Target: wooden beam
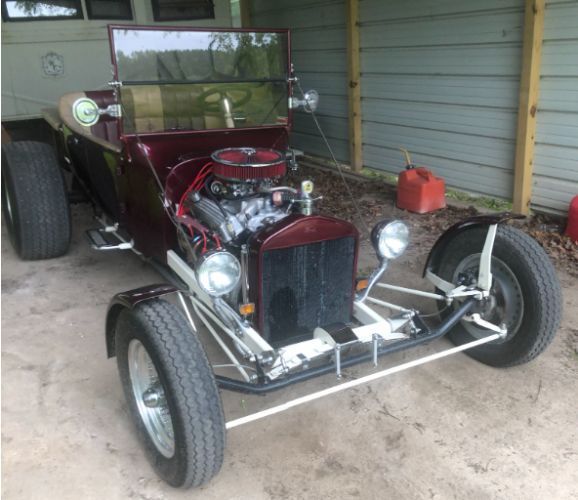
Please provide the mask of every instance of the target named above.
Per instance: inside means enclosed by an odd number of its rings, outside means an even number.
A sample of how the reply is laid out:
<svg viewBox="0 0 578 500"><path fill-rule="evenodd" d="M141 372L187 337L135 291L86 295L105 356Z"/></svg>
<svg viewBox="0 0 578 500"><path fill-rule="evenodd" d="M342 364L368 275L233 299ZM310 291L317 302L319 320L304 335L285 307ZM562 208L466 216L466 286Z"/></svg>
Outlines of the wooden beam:
<svg viewBox="0 0 578 500"><path fill-rule="evenodd" d="M514 179L513 208L515 212L528 214L531 199L535 142L536 116L539 96L540 66L542 47L545 10L545 0L525 0L525 7L524 31L522 61L522 68L520 84Z"/></svg>
<svg viewBox="0 0 578 500"><path fill-rule="evenodd" d="M242 28L250 27L251 21L250 4L250 0L239 0L240 9L241 25Z"/></svg>
<svg viewBox="0 0 578 500"><path fill-rule="evenodd" d="M346 0L347 38L348 82L349 118L349 130L350 162L354 171L359 172L363 169L362 134L361 95L360 79L361 81L359 24L359 0Z"/></svg>

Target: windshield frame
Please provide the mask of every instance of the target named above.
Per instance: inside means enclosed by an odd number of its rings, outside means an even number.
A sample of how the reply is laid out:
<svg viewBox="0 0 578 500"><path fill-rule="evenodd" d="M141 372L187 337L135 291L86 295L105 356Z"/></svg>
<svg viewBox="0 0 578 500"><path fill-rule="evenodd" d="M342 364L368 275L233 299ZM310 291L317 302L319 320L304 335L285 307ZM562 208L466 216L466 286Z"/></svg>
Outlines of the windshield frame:
<svg viewBox="0 0 578 500"><path fill-rule="evenodd" d="M286 75L287 95L290 101L292 94L292 83L291 78L293 71L293 67L291 59L291 35L289 29L277 28L273 29L265 28L213 28L180 26L120 24L109 24L108 32L113 78L112 84L115 88L116 100L120 102L118 88L122 86L123 82L119 81L113 31L118 29L123 30L200 32L209 33L217 32L230 33L277 33L287 35L287 62ZM276 125L271 124L255 127L233 128L219 128L196 130L183 130L148 132L138 132L139 136L210 133L244 131L270 129L285 129L290 131L293 119L293 111L288 103L287 124ZM138 135L135 133L124 133L123 120L118 117L120 135L128 137ZM132 81L126 83L132 85L149 85L153 82L136 82ZM179 81L174 81L173 84L198 83L203 82ZM260 81L256 77L255 82ZM218 83L214 81L210 83Z"/></svg>

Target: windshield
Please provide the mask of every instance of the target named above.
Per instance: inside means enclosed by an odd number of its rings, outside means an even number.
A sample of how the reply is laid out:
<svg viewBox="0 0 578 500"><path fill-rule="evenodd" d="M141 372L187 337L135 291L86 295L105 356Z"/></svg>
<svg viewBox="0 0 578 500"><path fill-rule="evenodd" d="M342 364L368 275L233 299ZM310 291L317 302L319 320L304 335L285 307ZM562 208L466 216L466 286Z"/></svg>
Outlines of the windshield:
<svg viewBox="0 0 578 500"><path fill-rule="evenodd" d="M123 115L125 133L177 130L194 130L285 125L288 119L288 32L194 31L116 27L111 29L117 77L122 83L120 91Z"/></svg>

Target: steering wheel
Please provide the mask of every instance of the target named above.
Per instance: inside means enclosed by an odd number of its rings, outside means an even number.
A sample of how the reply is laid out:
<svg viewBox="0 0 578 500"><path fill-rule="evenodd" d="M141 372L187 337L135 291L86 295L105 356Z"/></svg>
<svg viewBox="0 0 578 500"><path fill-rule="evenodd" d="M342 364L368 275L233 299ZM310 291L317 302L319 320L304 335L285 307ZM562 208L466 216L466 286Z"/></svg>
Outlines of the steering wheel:
<svg viewBox="0 0 578 500"><path fill-rule="evenodd" d="M248 102L252 96L252 92L250 88L231 85L230 86L216 87L212 87L202 93L198 96L197 101L202 110L206 112L219 112L222 110L221 103L225 98L227 98L232 109L239 108ZM218 95L220 99L209 101L208 99L214 95ZM232 96L239 93L243 94L236 99Z"/></svg>

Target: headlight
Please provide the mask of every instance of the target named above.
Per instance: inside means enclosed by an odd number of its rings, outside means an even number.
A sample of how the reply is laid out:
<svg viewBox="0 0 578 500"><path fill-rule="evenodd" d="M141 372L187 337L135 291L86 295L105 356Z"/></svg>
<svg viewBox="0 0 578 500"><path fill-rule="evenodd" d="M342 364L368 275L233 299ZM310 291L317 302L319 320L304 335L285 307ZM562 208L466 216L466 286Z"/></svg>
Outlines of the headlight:
<svg viewBox="0 0 578 500"><path fill-rule="evenodd" d="M216 251L216 252L205 254L197 264L195 271L198 282L202 289L208 294L216 297L224 295L231 292L239 282L241 274L240 264L236 257L225 251Z"/></svg>
<svg viewBox="0 0 578 500"><path fill-rule="evenodd" d="M409 229L404 223L398 220L391 221L386 220L377 224L373 229L371 235L372 243L377 253L381 258L390 259L394 259L400 257L407 248L409 240Z"/></svg>

